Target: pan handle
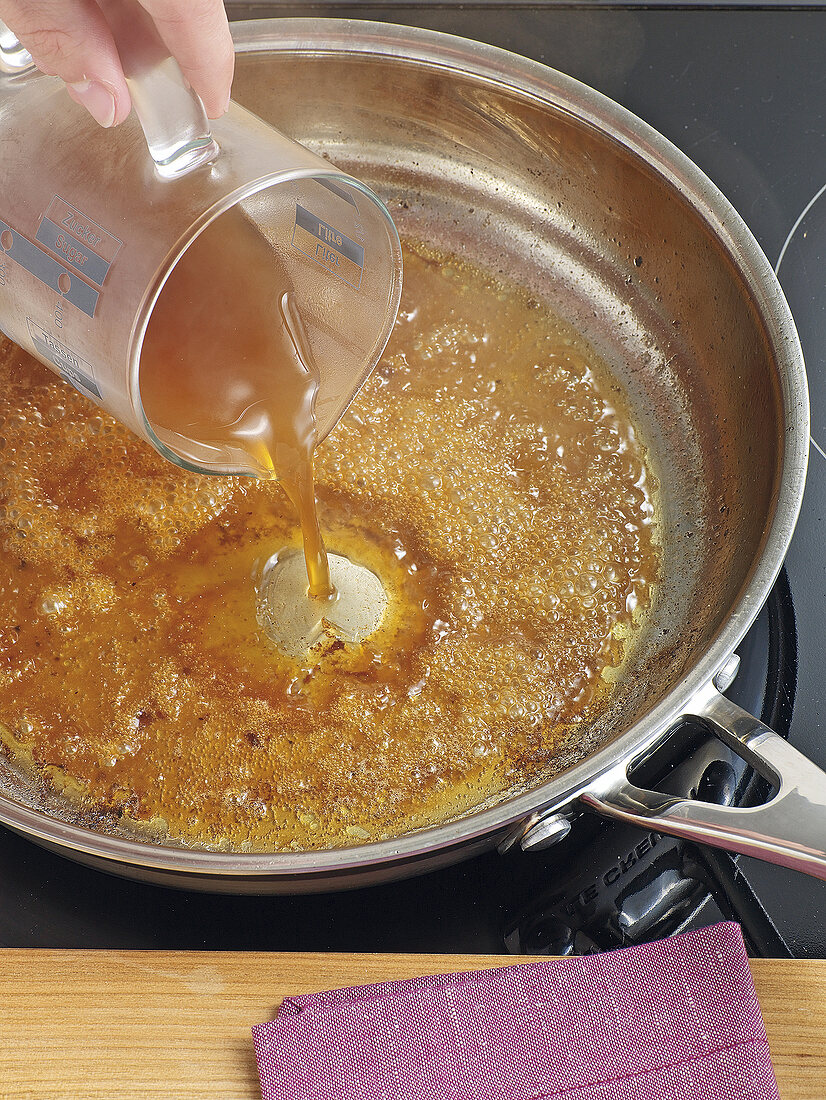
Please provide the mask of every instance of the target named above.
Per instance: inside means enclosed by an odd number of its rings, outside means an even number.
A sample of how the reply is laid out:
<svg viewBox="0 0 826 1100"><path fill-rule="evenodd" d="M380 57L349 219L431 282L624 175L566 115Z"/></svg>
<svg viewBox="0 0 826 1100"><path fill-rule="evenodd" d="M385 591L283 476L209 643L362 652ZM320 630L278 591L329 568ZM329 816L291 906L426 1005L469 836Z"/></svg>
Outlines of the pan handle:
<svg viewBox="0 0 826 1100"><path fill-rule="evenodd" d="M580 795L581 802L591 809L623 821L780 864L826 881L826 773L772 730L717 691L712 683L697 694L684 715L708 724L716 735L772 784L776 791L769 801L759 806L742 808L723 806L656 793L633 785L627 777L628 760L595 778Z"/></svg>

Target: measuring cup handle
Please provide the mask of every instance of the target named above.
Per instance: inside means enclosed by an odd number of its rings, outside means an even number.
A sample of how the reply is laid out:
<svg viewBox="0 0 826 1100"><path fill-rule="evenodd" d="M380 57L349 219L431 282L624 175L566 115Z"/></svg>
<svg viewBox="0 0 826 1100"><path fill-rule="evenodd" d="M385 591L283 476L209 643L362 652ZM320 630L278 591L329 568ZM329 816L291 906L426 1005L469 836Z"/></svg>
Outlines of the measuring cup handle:
<svg viewBox="0 0 826 1100"><path fill-rule="evenodd" d="M25 49L11 30L0 19L0 75L7 76L18 76L36 69L30 53Z"/></svg>
<svg viewBox="0 0 826 1100"><path fill-rule="evenodd" d="M151 18L136 0L99 0L111 28L119 53L135 110L143 130L149 152L160 176L169 179L181 176L218 156L219 148L211 133L209 122L200 99L188 85L180 68L163 43ZM30 54L6 25L0 20L0 75L19 76L35 68Z"/></svg>
<svg viewBox="0 0 826 1100"><path fill-rule="evenodd" d="M136 0L98 0L110 25L118 49L134 107L144 133L149 152L160 176L169 179L181 176L218 156L219 148L211 133L209 122L200 98L188 85L178 64L170 55L149 15Z"/></svg>

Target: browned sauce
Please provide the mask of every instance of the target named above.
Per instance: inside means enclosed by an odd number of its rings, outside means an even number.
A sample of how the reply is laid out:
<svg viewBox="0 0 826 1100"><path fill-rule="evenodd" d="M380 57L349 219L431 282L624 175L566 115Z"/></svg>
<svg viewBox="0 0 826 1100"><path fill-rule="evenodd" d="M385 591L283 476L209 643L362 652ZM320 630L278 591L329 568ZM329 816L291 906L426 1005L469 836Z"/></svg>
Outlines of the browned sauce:
<svg viewBox="0 0 826 1100"><path fill-rule="evenodd" d="M659 562L651 478L620 393L587 343L528 295L425 248L406 248L403 308L387 353L343 421L315 454L320 520L329 548L373 569L391 599L380 629L360 646L328 640L302 662L282 656L257 626L254 577L262 562L284 545L301 545L293 509L274 481L198 476L175 468L16 348L0 344L0 538L0 712L7 749L84 804L138 827L221 847L297 849L358 843L442 820L543 772L569 738L601 712L611 688L605 672L622 664L651 599Z"/></svg>

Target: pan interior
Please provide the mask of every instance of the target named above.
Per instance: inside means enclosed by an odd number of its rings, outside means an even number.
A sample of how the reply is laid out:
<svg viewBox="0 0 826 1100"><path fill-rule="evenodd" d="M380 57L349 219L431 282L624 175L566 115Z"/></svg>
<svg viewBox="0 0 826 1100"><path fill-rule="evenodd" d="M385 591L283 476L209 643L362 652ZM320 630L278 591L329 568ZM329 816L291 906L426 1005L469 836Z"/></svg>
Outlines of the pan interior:
<svg viewBox="0 0 826 1100"><path fill-rule="evenodd" d="M667 182L635 153L564 105L552 106L504 85L436 66L371 56L249 54L239 56L235 95L242 104L372 186L387 203L403 237L428 243L525 287L585 335L628 395L655 468L665 540L661 584L648 630L603 721L554 765L559 773L604 746L651 710L700 658L718 634L754 571L775 506L783 448L783 403L769 339L741 274L714 232L672 182ZM9 776L12 797L31 800L25 783Z"/></svg>

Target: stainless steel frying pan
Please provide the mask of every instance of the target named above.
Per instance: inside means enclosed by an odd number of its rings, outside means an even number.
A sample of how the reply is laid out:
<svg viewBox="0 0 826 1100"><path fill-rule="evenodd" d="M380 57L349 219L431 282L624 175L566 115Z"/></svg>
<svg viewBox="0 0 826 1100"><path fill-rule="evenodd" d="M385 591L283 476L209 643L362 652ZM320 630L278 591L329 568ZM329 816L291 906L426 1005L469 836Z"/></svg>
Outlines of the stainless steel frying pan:
<svg viewBox="0 0 826 1100"><path fill-rule="evenodd" d="M496 846L542 847L565 835L572 817L586 809L764 858L826 878L826 775L771 731L720 694L733 673L736 648L764 602L783 561L801 503L808 449L808 399L803 361L792 319L767 260L734 209L692 163L652 129L607 99L559 73L501 50L438 34L379 24L313 19L261 21L235 25L238 60L235 98L272 123L364 179L384 196L403 234L439 243L528 285L585 333L625 386L656 459L667 533L664 578L650 628L606 715L543 779L447 824L377 843L337 850L282 854L220 853L149 841L76 816L5 769L0 798L0 820L45 845L98 868L171 885L240 892L291 892L345 888L418 873ZM686 715L702 721L774 783L776 795L762 808L730 809L642 790L628 781L628 769L659 746Z"/></svg>

